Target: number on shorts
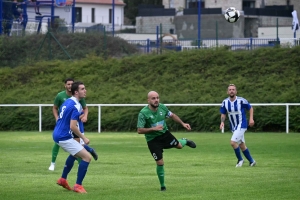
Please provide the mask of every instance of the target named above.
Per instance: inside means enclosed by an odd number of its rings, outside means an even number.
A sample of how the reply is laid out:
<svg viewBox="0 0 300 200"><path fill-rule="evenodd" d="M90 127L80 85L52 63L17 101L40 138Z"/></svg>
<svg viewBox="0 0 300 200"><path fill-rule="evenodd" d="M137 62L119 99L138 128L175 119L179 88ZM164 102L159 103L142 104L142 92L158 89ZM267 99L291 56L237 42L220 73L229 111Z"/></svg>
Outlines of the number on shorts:
<svg viewBox="0 0 300 200"><path fill-rule="evenodd" d="M157 156L154 152L153 154L153 157L156 161L157 157Z"/></svg>

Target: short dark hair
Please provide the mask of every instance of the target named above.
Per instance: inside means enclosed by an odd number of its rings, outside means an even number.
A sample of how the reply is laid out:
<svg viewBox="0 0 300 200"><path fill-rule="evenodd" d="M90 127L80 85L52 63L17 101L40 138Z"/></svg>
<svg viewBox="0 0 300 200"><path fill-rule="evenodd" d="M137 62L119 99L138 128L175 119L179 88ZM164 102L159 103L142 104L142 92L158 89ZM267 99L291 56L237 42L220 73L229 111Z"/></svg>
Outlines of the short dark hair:
<svg viewBox="0 0 300 200"><path fill-rule="evenodd" d="M74 79L70 78L66 78L68 79L65 79L64 83L66 84L68 81L73 81L74 83Z"/></svg>
<svg viewBox="0 0 300 200"><path fill-rule="evenodd" d="M71 91L72 95L74 95L76 90L77 92L79 88L79 85L83 85L83 82L79 81L75 81L77 82L73 82L71 87Z"/></svg>

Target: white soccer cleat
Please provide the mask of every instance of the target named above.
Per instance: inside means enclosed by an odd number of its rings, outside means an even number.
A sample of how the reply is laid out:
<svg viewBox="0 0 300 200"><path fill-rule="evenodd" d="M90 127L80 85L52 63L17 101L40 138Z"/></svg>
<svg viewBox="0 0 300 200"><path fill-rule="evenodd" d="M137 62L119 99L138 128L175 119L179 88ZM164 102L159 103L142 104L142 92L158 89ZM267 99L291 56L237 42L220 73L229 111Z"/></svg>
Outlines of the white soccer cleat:
<svg viewBox="0 0 300 200"><path fill-rule="evenodd" d="M51 163L50 167L49 168L50 171L54 171L55 167L55 163Z"/></svg>
<svg viewBox="0 0 300 200"><path fill-rule="evenodd" d="M241 160L237 162L236 167L242 167L242 166L244 162L244 160Z"/></svg>
<svg viewBox="0 0 300 200"><path fill-rule="evenodd" d="M253 162L248 165L251 167L252 167L256 165L256 161L254 160Z"/></svg>

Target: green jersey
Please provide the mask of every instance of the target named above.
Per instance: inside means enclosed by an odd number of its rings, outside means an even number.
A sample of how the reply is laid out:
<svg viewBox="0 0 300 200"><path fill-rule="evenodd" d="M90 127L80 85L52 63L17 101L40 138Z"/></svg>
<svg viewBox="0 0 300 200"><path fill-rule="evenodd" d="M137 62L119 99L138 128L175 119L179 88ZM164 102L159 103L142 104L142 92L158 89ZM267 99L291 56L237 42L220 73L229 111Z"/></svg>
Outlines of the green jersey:
<svg viewBox="0 0 300 200"><path fill-rule="evenodd" d="M145 137L147 142L153 139L158 136L163 134L168 130L165 119L167 116L167 118L171 116L172 114L172 112L168 110L168 109L165 105L160 103L158 107L157 111L153 111L147 106L143 108L140 112L138 116L138 119L137 128L149 128L154 127L159 125L163 125L163 130L150 132L145 134Z"/></svg>
<svg viewBox="0 0 300 200"><path fill-rule="evenodd" d="M65 92L67 91L61 91L63 92L59 92L55 98L54 103L54 105L58 107L59 110L60 107L64 102L66 100L72 96L70 96ZM87 106L86 105L85 99L82 99L79 101L81 105L83 108Z"/></svg>

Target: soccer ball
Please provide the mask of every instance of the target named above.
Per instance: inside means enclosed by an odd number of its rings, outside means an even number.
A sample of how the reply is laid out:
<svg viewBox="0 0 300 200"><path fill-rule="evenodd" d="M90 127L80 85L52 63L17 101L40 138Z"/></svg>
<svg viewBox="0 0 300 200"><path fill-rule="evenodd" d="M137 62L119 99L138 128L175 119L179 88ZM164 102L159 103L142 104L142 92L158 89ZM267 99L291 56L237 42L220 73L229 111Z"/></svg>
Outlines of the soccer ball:
<svg viewBox="0 0 300 200"><path fill-rule="evenodd" d="M238 21L239 17L240 17L240 13L237 9L233 7L228 7L230 8L226 9L224 16L226 20L227 21L231 23L233 23L237 21Z"/></svg>

